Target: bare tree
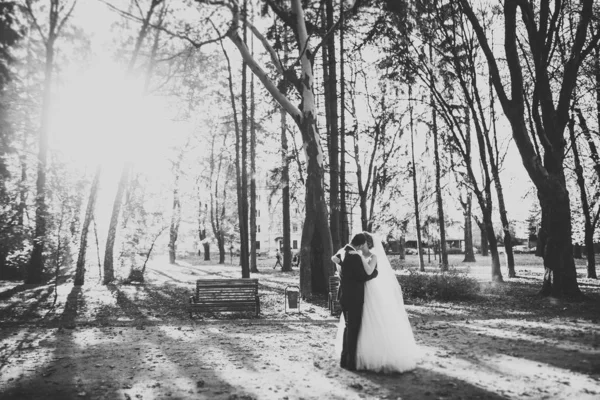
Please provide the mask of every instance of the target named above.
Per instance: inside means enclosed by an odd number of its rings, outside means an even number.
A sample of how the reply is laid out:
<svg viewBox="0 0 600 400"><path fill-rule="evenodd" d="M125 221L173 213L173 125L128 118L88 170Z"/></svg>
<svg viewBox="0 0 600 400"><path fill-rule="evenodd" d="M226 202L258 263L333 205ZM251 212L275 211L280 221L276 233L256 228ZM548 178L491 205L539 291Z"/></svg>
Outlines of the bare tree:
<svg viewBox="0 0 600 400"><path fill-rule="evenodd" d="M94 218L95 207L98 191L101 172L101 166L99 165L96 170L91 186L85 215L82 227L79 252L76 266L76 270L74 282L75 285L83 285L85 280L85 265L86 261L87 239L89 231L89 227L91 222Z"/></svg>
<svg viewBox="0 0 600 400"><path fill-rule="evenodd" d="M572 231L569 194L567 188L563 164L565 148L564 132L568 121L572 95L581 63L596 46L599 35L595 35L586 47L587 32L592 14L593 0L582 0L578 11L579 17L569 51L569 58L560 71L552 69L554 75L550 77L550 65L556 61L557 54L553 50L559 32L563 32L561 24L569 23L562 17L566 11L557 1L553 10L548 0L540 1L537 17L533 3L514 0L507 0L503 3L505 60L510 74L508 79L501 75L497 57L492 50L486 33L470 2L466 0L460 0L461 8L473 27L488 64L493 84L505 114L511 125L513 137L521 156L523 164L537 190L542 212L542 225L538 246L543 250L545 274L540 294L559 297L581 295L578 285L571 240ZM527 43L533 67L525 71L535 88L531 101L526 100L524 72L519 46L517 30L519 13L528 38ZM527 107L535 112L535 129L531 133L525 119ZM533 141L536 137L543 149L543 156L537 151ZM559 77L556 82L554 76Z"/></svg>
<svg viewBox="0 0 600 400"><path fill-rule="evenodd" d="M115 277L114 270L114 261L113 257L119 218L123 202L123 197L126 191L133 166L130 162L125 162L120 175L117 191L114 200L105 247L104 264L104 283L107 284L113 281ZM128 63L127 74L131 74L134 69L144 41L148 34L151 25L151 20L157 8L164 0L151 0L149 7L141 20L141 25L136 38L133 51ZM148 86L148 79L146 82L146 91Z"/></svg>
<svg viewBox="0 0 600 400"><path fill-rule="evenodd" d="M226 34L236 46L244 60L273 97L287 111L298 126L302 136L307 163L305 210L306 214L303 226L301 249L300 284L302 297L311 297L313 292L326 292L328 278L333 272L333 266L330 260L332 252L332 243L328 223L329 219L327 205L325 200L324 179L323 152L316 126L316 107L314 91L313 57L316 52L311 48L301 0L291 0L291 10L275 1L268 0L268 5L293 30L298 49L298 62L300 66L300 76L296 75L294 68L284 68L268 40L252 26L250 27L257 38L266 48L278 72L296 88L302 99L300 110L279 89L253 57L239 33L240 21L240 10L237 2L233 1L223 4L231 11L232 19ZM205 0L197 0L201 3L211 3Z"/></svg>
<svg viewBox="0 0 600 400"><path fill-rule="evenodd" d="M419 259L419 271L425 271L424 264L422 243L421 234L421 223L420 219L418 195L417 178L417 174L414 150L414 125L413 110L412 87L409 83L409 91L408 89L409 97L410 122L411 142L411 175L413 183L413 194L415 213L415 220L417 240L417 247Z"/></svg>
<svg viewBox="0 0 600 400"><path fill-rule="evenodd" d="M55 44L65 24L71 15L76 4L76 0L69 3L61 0L50 0L48 23L46 28L41 24L32 0L26 0L24 8L34 27L42 39L45 49L45 61L43 95L40 127L39 134L35 208L36 212L35 221L35 233L30 261L27 266L24 283L33 284L41 283L44 266L44 257L43 257L47 223L46 184L50 109L52 101L51 93L54 75Z"/></svg>

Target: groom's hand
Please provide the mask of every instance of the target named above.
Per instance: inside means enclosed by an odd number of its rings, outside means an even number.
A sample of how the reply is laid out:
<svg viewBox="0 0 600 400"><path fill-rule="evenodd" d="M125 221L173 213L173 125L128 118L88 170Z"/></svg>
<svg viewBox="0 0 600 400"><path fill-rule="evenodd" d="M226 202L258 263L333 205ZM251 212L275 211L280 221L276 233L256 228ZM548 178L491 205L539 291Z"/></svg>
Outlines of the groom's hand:
<svg viewBox="0 0 600 400"><path fill-rule="evenodd" d="M368 280L370 280L378 276L378 270L376 267L373 272L372 272L370 276L369 274Z"/></svg>

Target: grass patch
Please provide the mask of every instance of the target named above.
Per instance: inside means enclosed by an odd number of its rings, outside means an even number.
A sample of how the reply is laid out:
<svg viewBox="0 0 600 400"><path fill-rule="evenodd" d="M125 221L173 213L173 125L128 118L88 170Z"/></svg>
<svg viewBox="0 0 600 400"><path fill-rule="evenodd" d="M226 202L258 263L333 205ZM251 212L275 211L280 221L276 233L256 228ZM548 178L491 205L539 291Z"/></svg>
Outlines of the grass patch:
<svg viewBox="0 0 600 400"><path fill-rule="evenodd" d="M448 301L459 300L468 300L475 299L480 292L480 283L466 272L462 272L455 269L451 269L445 272L440 271L430 272L420 272L409 268L409 273L405 275L400 275L398 278L403 290L404 296L408 298L430 300Z"/></svg>

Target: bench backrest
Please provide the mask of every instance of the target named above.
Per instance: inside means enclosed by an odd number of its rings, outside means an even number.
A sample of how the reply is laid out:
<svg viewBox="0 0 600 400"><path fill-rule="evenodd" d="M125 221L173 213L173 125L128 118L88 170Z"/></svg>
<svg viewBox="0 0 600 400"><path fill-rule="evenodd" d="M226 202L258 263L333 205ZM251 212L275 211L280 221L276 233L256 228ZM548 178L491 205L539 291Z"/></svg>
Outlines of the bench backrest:
<svg viewBox="0 0 600 400"><path fill-rule="evenodd" d="M334 275L329 277L329 292L332 293L336 293L339 287L340 283L340 279L339 277Z"/></svg>
<svg viewBox="0 0 600 400"><path fill-rule="evenodd" d="M196 294L198 301L205 299L246 299L255 299L258 293L258 279L244 278L240 279L205 279L196 281Z"/></svg>

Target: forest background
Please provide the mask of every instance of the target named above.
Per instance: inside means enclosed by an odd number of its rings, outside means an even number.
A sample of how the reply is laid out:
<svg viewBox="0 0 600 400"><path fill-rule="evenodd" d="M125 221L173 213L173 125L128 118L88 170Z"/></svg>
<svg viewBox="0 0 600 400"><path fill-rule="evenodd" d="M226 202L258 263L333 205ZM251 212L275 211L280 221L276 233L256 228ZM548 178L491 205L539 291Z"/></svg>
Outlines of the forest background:
<svg viewBox="0 0 600 400"><path fill-rule="evenodd" d="M216 251L221 264L232 247L239 250L242 278L256 272L256 190L263 185L273 192L268 201L281 205L284 271L291 269L290 209L301 209L303 214L299 283L304 296L325 292L333 267L328 257L347 240L352 227L376 232L404 248L404 241L415 235L421 270L427 246L439 253L440 270L448 269L448 230L460 231L466 260L489 251L492 281L503 282L502 264L510 277L516 276L513 245L533 241L547 274L540 292L548 296L579 296L574 258L586 253L588 278L596 277L593 245L597 241L599 160L597 149L600 108L600 29L593 1L476 3L465 1L243 1L27 1L1 1L1 175L0 277L39 283L68 266L76 266L75 284L84 284L86 268L99 267L105 284L121 278L142 281L147 260L155 253L168 252L171 264L176 262L183 242L192 240L207 258ZM480 246L473 246L473 233L481 237Z"/></svg>

